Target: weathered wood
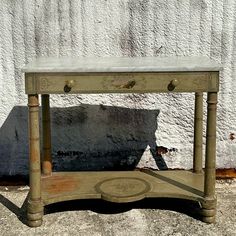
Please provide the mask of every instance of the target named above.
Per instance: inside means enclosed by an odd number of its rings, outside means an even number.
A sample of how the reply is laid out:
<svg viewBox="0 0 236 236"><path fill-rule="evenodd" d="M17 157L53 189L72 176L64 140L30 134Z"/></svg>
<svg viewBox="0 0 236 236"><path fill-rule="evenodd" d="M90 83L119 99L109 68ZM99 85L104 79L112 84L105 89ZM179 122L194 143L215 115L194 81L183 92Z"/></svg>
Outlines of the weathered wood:
<svg viewBox="0 0 236 236"><path fill-rule="evenodd" d="M208 93L207 101L208 105L207 110L207 122L206 143L206 147L205 168L204 189L204 196L206 203L202 210L211 210L215 209L215 206L207 206L208 201L209 202L216 202L215 189L215 184L216 172L215 167L216 157L215 159L216 151L216 117L217 93L213 92L209 92L211 93ZM213 223L215 219L215 216L208 217L205 213L203 220L208 223Z"/></svg>
<svg viewBox="0 0 236 236"><path fill-rule="evenodd" d="M52 171L52 166L51 147L51 137L50 118L50 108L49 95L42 95L42 171L44 175L50 175Z"/></svg>
<svg viewBox="0 0 236 236"><path fill-rule="evenodd" d="M42 198L45 205L66 200L83 199L103 199L108 201L121 203L122 202L130 202L140 200L144 198L165 197L179 198L197 201L204 201L204 174L195 174L190 171L156 171L145 170L141 171L126 171L84 172L78 172L74 173L70 172L55 172L50 176L42 176Z"/></svg>
<svg viewBox="0 0 236 236"><path fill-rule="evenodd" d="M29 181L30 188L27 213L28 219L28 225L34 227L42 225L43 207L41 197L41 181L40 152L39 129L39 110L38 95L28 95L29 118L29 166L30 172L29 170L30 183Z"/></svg>
<svg viewBox="0 0 236 236"><path fill-rule="evenodd" d="M78 74L74 73L46 73L26 74L26 93L53 94L63 94L68 93L72 94L81 93L141 93L147 92L149 93L166 92L197 92L218 91L218 84L215 76L216 72L180 72L158 73L113 73L82 73ZM73 84L73 86L69 85Z"/></svg>
<svg viewBox="0 0 236 236"><path fill-rule="evenodd" d="M203 132L203 93L195 93L195 105L194 124L194 144L193 163L193 171L196 173L202 173L202 158Z"/></svg>
<svg viewBox="0 0 236 236"><path fill-rule="evenodd" d="M217 93L208 93L207 104L208 102L207 115L207 122L206 143L206 148L205 169L205 185L204 189L205 197L208 198L214 198L215 194L215 173L216 173L215 169L216 141L216 111L217 97Z"/></svg>
<svg viewBox="0 0 236 236"><path fill-rule="evenodd" d="M29 225L34 227L39 226L42 222L43 206L56 202L75 199L92 199L101 198L108 201L117 202L125 202L136 201L146 197L167 197L188 199L200 202L201 206L202 221L209 223L214 222L216 209L215 185L216 113L217 92L219 88L219 66L208 59L197 60L186 58L172 60L155 58L138 59L126 59L113 59L114 64L109 67L111 59L103 59L104 64L99 60L91 59L94 67L82 60L82 64L85 68L74 59L69 60L73 65L68 64L68 60L58 59L52 60L48 66L47 59L38 60L26 69L25 78L26 92L29 96L29 130L30 162L30 191L27 214ZM195 104L194 145L194 171L158 171L106 172L52 173L50 117L49 110L49 94L94 93L143 93L146 92L196 92ZM202 92L208 92L207 133L205 168L205 174L202 173ZM39 114L38 94L42 94L43 143L42 164L43 176L40 171ZM191 66L192 61L196 64ZM177 66L173 62L178 62ZM140 63L143 59L144 64ZM132 62L130 66L128 61Z"/></svg>

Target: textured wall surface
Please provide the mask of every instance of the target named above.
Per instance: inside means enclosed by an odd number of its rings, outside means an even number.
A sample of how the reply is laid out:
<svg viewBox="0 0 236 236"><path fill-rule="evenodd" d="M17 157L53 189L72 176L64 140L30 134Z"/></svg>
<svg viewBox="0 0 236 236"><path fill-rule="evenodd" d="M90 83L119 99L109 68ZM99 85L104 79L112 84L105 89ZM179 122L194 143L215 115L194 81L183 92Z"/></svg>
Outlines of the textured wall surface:
<svg viewBox="0 0 236 236"><path fill-rule="evenodd" d="M221 62L224 68L221 74L221 90L219 95L218 112L217 147L217 168L236 167L236 140L233 135L236 131L236 107L235 103L236 75L236 1L230 0L79 0L1 0L0 7L0 175L26 174L28 166L27 125L27 101L24 92L24 82L21 69L26 63L39 56L71 56L84 57L135 56L204 55ZM52 96L53 152L54 164L55 169L108 169L112 168L121 169L132 168L137 165L155 168L162 167L160 161L151 150L157 145L171 149L163 157L164 164L171 168L192 168L193 120L193 112L194 96L190 94L143 94L139 95L131 94L105 95Z"/></svg>

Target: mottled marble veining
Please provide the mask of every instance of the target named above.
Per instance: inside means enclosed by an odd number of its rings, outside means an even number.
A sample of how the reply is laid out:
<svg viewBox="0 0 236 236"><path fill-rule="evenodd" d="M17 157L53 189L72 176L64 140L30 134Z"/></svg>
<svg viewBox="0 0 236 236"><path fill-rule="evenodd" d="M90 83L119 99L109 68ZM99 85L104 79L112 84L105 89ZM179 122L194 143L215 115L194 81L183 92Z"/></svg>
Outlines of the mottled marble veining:
<svg viewBox="0 0 236 236"><path fill-rule="evenodd" d="M27 73L34 72L76 72L80 73L93 72L171 72L178 71L176 72L185 71L219 71L221 68L219 64L212 60L206 57L135 57L131 58L125 57L107 57L85 58L66 58L68 57L52 58L42 57L36 59L24 67L23 71Z"/></svg>

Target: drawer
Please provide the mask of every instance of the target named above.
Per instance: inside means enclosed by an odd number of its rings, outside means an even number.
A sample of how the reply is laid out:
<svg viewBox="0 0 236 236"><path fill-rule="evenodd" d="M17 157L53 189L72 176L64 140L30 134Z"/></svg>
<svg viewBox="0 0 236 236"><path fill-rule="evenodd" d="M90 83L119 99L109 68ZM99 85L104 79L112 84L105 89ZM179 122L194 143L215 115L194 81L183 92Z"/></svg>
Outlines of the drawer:
<svg viewBox="0 0 236 236"><path fill-rule="evenodd" d="M175 72L170 73L86 73L82 74L70 73L27 73L25 76L26 93L29 94L63 94L72 93L70 94L79 93L136 93L169 92L205 92L209 91L213 92L218 90L219 85L218 72Z"/></svg>

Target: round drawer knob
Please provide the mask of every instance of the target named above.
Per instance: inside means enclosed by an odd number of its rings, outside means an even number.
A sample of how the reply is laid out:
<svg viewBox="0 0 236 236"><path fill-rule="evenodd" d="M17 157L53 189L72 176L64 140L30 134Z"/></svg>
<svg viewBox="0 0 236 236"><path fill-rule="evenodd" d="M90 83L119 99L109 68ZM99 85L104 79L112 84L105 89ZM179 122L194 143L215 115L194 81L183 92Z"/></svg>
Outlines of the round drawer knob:
<svg viewBox="0 0 236 236"><path fill-rule="evenodd" d="M171 85L174 87L178 86L179 82L177 79L173 79L171 82Z"/></svg>
<svg viewBox="0 0 236 236"><path fill-rule="evenodd" d="M179 80L177 79L173 79L168 86L168 90L171 91L175 89L179 84Z"/></svg>
<svg viewBox="0 0 236 236"><path fill-rule="evenodd" d="M75 82L74 80L68 80L67 82L66 80L66 85L64 87L64 92L68 93L68 92L72 91L71 90L73 86L74 88Z"/></svg>
<svg viewBox="0 0 236 236"><path fill-rule="evenodd" d="M74 80L71 80L67 81L67 86L71 88L74 87L75 83L75 81Z"/></svg>

